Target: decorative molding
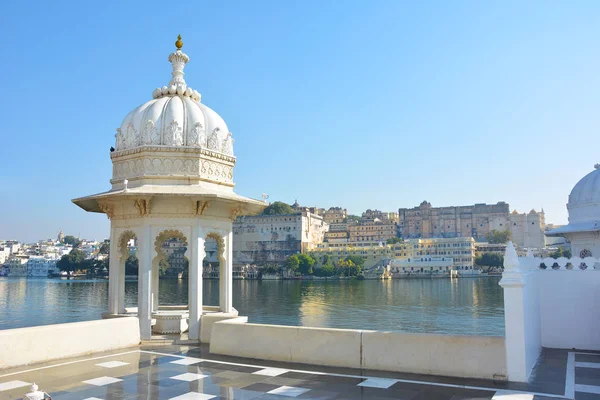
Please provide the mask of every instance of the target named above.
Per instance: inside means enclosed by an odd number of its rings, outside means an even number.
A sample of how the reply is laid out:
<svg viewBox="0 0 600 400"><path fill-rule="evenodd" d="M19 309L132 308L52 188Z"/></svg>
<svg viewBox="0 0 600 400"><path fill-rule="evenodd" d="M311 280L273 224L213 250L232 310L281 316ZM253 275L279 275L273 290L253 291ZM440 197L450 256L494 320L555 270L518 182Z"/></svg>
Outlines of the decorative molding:
<svg viewBox="0 0 600 400"><path fill-rule="evenodd" d="M166 129L166 132L164 136L164 144L170 146L183 146L183 131L176 120L173 120Z"/></svg>
<svg viewBox="0 0 600 400"><path fill-rule="evenodd" d="M102 202L98 202L98 205L101 211L104 212L109 220L113 218L114 214L114 205L108 203Z"/></svg>
<svg viewBox="0 0 600 400"><path fill-rule="evenodd" d="M140 198L134 200L134 204L138 210L139 216L145 216L149 214L150 214L150 204L151 198Z"/></svg>
<svg viewBox="0 0 600 400"><path fill-rule="evenodd" d="M206 148L206 133L204 129L202 124L197 121L187 135L187 145L189 146L202 147Z"/></svg>
<svg viewBox="0 0 600 400"><path fill-rule="evenodd" d="M117 146L116 151L111 153L110 157L114 160L126 156L144 152L168 152L195 153L235 164L236 160L235 156L225 154L205 148L201 148L193 146L181 147L177 147L157 145L153 145L151 146L141 146L130 149L121 149ZM117 131L121 132L118 128ZM118 137L118 134L114 136Z"/></svg>
<svg viewBox="0 0 600 400"><path fill-rule="evenodd" d="M220 233L213 231L212 231L207 234L205 238L208 239L210 238L216 241L218 250L217 251L217 257L219 261L220 265L225 265L225 259L226 245L224 236Z"/></svg>
<svg viewBox="0 0 600 400"><path fill-rule="evenodd" d="M129 252L127 247L127 243L132 239L138 236L136 236L135 232L134 232L130 230L127 230L120 235L117 244L118 242L118 247L120 256L120 260L121 264L123 264L129 255Z"/></svg>
<svg viewBox="0 0 600 400"><path fill-rule="evenodd" d="M131 178L141 176L177 176L196 177L203 178L220 182L232 183L233 179L233 166L216 161L187 158L157 157L145 157L141 158L113 162L113 179L120 179Z"/></svg>
<svg viewBox="0 0 600 400"><path fill-rule="evenodd" d="M188 240L182 231L175 229L166 229L161 232L157 235L155 239L154 246L156 252L159 257L163 258L167 258L162 248L162 246L165 240L173 238L177 238L183 241L185 246L189 250Z"/></svg>
<svg viewBox="0 0 600 400"><path fill-rule="evenodd" d="M207 145L208 149L211 150L217 151L221 150L219 143L218 133L221 129L217 127L212 132L208 138Z"/></svg>
<svg viewBox="0 0 600 400"><path fill-rule="evenodd" d="M221 150L222 153L231 156L233 155L233 143L234 141L232 137L232 133L230 132L229 132L223 142Z"/></svg>
<svg viewBox="0 0 600 400"><path fill-rule="evenodd" d="M237 217L243 214L243 208L238 206L238 207L235 208L231 210L230 219L233 221L235 221Z"/></svg>
<svg viewBox="0 0 600 400"><path fill-rule="evenodd" d="M210 206L210 202L208 201L196 200L194 201L195 205L195 209L194 211L195 215L202 216Z"/></svg>

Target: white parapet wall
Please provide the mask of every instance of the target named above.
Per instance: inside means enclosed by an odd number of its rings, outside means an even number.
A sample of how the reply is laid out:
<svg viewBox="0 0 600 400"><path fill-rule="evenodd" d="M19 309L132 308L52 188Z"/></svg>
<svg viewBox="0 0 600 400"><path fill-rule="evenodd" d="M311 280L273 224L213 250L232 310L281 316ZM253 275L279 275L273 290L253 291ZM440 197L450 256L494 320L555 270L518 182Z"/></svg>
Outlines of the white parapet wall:
<svg viewBox="0 0 600 400"><path fill-rule="evenodd" d="M600 350L600 313L598 307L600 303L600 270L541 270L534 273L539 287L539 302L541 326L541 342L544 347L568 349L593 350Z"/></svg>
<svg viewBox="0 0 600 400"><path fill-rule="evenodd" d="M600 314L597 310L597 305L600 301L600 258L587 257L583 259L578 257L568 258L535 258L531 252L525 257L518 257L514 246L508 242L504 258L504 271L500 284L504 289L507 370L509 381L527 382L543 347L554 348L586 350L600 350Z"/></svg>
<svg viewBox="0 0 600 400"><path fill-rule="evenodd" d="M503 380L507 380L505 356L505 342L503 337L418 334L411 334L396 332L371 332L365 331L362 335L362 353L363 359L362 368L368 369L448 376Z"/></svg>
<svg viewBox="0 0 600 400"><path fill-rule="evenodd" d="M8 368L76 356L119 349L139 345L140 341L139 323L137 317L125 317L100 320L50 325L4 330L0 330L0 369Z"/></svg>
<svg viewBox="0 0 600 400"><path fill-rule="evenodd" d="M247 324L244 319L239 318L214 323L211 338L210 353L269 360L319 365L451 376L506 380L506 371L504 337L493 337L411 334L396 332L319 328L253 324Z"/></svg>

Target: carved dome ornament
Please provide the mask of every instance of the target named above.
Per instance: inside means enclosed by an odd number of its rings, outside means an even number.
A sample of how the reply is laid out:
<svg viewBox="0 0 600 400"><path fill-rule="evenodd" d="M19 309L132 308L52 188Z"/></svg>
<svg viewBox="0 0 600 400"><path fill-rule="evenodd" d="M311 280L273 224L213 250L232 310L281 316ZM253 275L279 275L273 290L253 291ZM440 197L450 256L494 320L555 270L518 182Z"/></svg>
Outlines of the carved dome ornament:
<svg viewBox="0 0 600 400"><path fill-rule="evenodd" d="M115 136L116 140L115 148L117 153L126 150L146 146L191 147L209 148L213 151L233 157L233 140L225 122L217 113L202 103L200 93L188 86L184 78L184 68L190 59L187 54L182 52L183 43L179 35L176 44L176 51L170 54L168 59L172 66L171 79L167 85L155 89L152 94L153 99L131 111L124 119Z"/></svg>

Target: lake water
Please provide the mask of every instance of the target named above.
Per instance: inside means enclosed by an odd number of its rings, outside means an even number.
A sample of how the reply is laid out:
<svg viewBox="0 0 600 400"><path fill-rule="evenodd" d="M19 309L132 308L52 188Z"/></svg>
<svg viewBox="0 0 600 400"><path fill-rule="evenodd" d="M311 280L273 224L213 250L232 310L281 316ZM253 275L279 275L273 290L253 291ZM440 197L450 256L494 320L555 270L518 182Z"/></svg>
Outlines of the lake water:
<svg viewBox="0 0 600 400"><path fill-rule="evenodd" d="M233 305L241 315L248 316L250 322L288 325L401 331L419 333L438 333L504 336L503 290L498 284L499 276L455 279L422 279L373 281L233 281ZM0 329L99 319L107 307L108 285L107 280L82 280L19 278L0 277ZM187 280L161 280L159 288L159 304L187 304ZM204 280L204 305L218 305L218 280ZM129 307L137 305L137 281L126 282L126 302Z"/></svg>

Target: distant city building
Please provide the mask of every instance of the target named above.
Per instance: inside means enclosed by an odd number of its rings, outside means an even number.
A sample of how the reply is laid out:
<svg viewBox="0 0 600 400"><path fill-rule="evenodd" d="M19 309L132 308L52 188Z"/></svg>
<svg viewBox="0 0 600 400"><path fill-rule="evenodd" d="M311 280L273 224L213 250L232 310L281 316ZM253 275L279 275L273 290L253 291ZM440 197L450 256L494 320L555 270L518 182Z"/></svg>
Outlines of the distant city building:
<svg viewBox="0 0 600 400"><path fill-rule="evenodd" d="M164 253L167 257L169 268L165 272L165 276L180 277L183 273L185 269L186 263L185 252L187 249L185 242L178 238L172 238L164 241L161 247Z"/></svg>
<svg viewBox="0 0 600 400"><path fill-rule="evenodd" d="M545 244L544 233L545 229L545 218L543 210L539 213L534 210L526 214L520 214L515 211L509 214L509 205L503 201L496 204L478 204L467 206L433 207L426 200L417 207L409 209L405 208L399 209L399 232L403 238L431 238L472 237L478 241L486 241L488 234L494 230L499 231L510 230L513 243L522 248L543 248Z"/></svg>
<svg viewBox="0 0 600 400"><path fill-rule="evenodd" d="M495 254L504 255L506 248L506 244L492 244L485 242L477 242L475 245L475 249L476 257L486 253L490 253Z"/></svg>
<svg viewBox="0 0 600 400"><path fill-rule="evenodd" d="M260 267L267 263L283 263L287 257L294 254L309 251L316 248L318 244L322 243L329 226L324 220L322 216L304 210L293 214L245 216L238 218L233 225L233 262L237 265L255 264Z"/></svg>
<svg viewBox="0 0 600 400"><path fill-rule="evenodd" d="M391 245L375 245L371 243L356 242L352 243L324 243L310 253L321 260L323 256L328 255L333 262L337 262L349 256L362 256L365 260L365 268L369 269L381 265L389 265L391 260L396 260L395 263L404 262L403 266L416 268L427 267L439 267L451 260L450 265L452 270L463 271L470 271L474 270L475 248L475 242L473 238L450 238L410 239ZM435 261L443 264L422 264Z"/></svg>
<svg viewBox="0 0 600 400"><path fill-rule="evenodd" d="M46 277L50 274L57 274L60 272L56 266L57 260L50 259L42 257L31 257L27 262L27 276L32 277Z"/></svg>
<svg viewBox="0 0 600 400"><path fill-rule="evenodd" d="M26 277L28 272L27 263L30 257L26 255L11 255L11 257L4 263L5 273L7 276L16 277Z"/></svg>
<svg viewBox="0 0 600 400"><path fill-rule="evenodd" d="M327 210L321 209L320 208L318 214L323 216L324 221L330 225L330 231L332 224L341 224L345 223L348 215L347 210L340 207L331 207Z"/></svg>
<svg viewBox="0 0 600 400"><path fill-rule="evenodd" d="M358 224L348 226L349 237L348 242L364 242L377 243L381 242L385 243L389 239L397 237L398 230L396 221L392 219L384 219L363 217Z"/></svg>
<svg viewBox="0 0 600 400"><path fill-rule="evenodd" d="M533 209L528 213L519 214L515 209L509 216L510 224L511 239L519 248L543 249L546 245L546 240L544 232L546 230L545 217L544 211L537 212Z"/></svg>
<svg viewBox="0 0 600 400"><path fill-rule="evenodd" d="M378 219L384 221L391 221L398 222L399 218L399 214L395 212L383 212L379 210L374 210L368 209L362 214L362 218L366 220Z"/></svg>
<svg viewBox="0 0 600 400"><path fill-rule="evenodd" d="M405 208L399 208L399 229L403 238L437 238L472 237L477 240L485 240L487 234L493 230L504 230L509 229L509 205L503 201L494 205L482 204L477 204L470 206L434 207L428 201L423 201L419 206L411 209Z"/></svg>

